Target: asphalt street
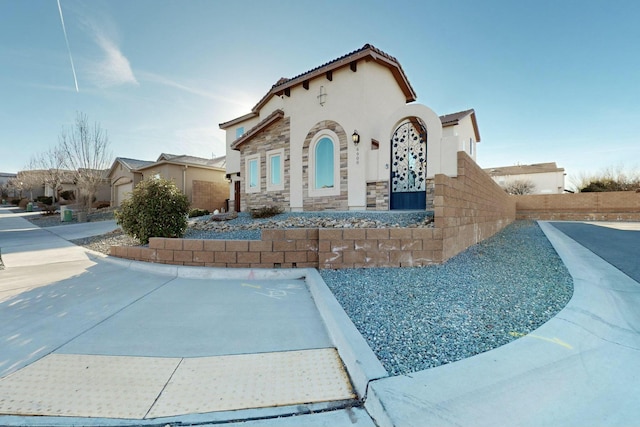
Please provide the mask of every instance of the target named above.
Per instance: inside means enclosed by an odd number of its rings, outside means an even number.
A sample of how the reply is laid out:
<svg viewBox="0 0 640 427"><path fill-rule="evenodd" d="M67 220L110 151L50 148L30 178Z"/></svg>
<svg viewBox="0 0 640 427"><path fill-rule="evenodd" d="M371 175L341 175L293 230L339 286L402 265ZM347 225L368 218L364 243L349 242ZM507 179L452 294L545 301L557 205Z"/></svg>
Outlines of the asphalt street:
<svg viewBox="0 0 640 427"><path fill-rule="evenodd" d="M591 251L606 261L611 264L636 281L640 283L640 230L623 230L604 226L578 222L552 222L551 224L566 235Z"/></svg>

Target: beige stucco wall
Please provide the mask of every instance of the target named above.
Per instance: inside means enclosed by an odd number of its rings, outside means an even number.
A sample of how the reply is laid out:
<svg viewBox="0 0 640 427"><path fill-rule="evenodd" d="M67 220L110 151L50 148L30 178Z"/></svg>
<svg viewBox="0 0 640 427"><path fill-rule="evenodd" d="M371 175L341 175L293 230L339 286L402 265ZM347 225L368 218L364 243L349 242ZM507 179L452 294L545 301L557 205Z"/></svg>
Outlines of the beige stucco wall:
<svg viewBox="0 0 640 427"><path fill-rule="evenodd" d="M220 182L225 182L225 170L219 169L204 168L192 165L173 164L165 163L143 170L143 178L153 177L157 174L163 178L171 180L176 184L177 188L187 196L190 203L193 203L193 181Z"/></svg>
<svg viewBox="0 0 640 427"><path fill-rule="evenodd" d="M274 96L260 109L260 118L252 118L228 128L226 132L228 148L236 138L236 128L243 125L246 131L277 109L282 109L290 121L290 206L293 211L304 210L305 192L303 170L304 143L310 130L320 122L327 120L337 123L349 137L347 146L348 194L348 209L365 210L367 205L367 181L389 181L390 138L397 125L402 119L416 115L426 122L429 135L428 144L428 162L434 161L430 174L443 173L455 176L457 145L447 153L448 159L444 168L439 166L442 161L441 145L442 129L438 116L431 110L420 104L407 105L405 96L388 68L371 61L359 60L356 73L348 67L333 71L333 80L329 81L324 75L310 81L308 91L301 84L291 88L290 95ZM231 150L227 152L227 173L241 172L239 152ZM349 139L356 129L360 136L360 144L356 147ZM320 105L318 98L321 86L326 96L325 105ZM371 142L372 138L379 142L379 150L372 150ZM234 199L232 183L229 198Z"/></svg>

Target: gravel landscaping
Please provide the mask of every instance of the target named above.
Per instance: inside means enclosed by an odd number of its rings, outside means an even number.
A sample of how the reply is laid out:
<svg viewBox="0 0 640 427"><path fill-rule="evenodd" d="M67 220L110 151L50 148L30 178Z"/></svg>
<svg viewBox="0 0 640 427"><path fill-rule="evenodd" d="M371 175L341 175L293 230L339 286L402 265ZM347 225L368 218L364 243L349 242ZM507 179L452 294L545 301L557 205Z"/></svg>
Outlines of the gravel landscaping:
<svg viewBox="0 0 640 427"><path fill-rule="evenodd" d="M320 270L320 274L391 376L406 374L452 362L499 347L530 332L551 318L567 304L573 293L573 282L571 276L537 224L532 221L517 221L486 241L472 247L441 265L418 268L387 268ZM265 219L255 220L245 213L230 221L218 222L206 217L192 218L185 238L260 239L260 228L286 228L300 226L349 227L368 226L406 227L411 226L431 227L430 212L323 212L319 213L288 213ZM119 231L105 235L79 240L73 242L106 254L111 245L138 245L136 241ZM30 217L39 226L60 225L59 218ZM108 213L91 220L110 219Z"/></svg>
<svg viewBox="0 0 640 427"><path fill-rule="evenodd" d="M391 375L406 374L460 360L498 347L527 334L551 318L567 304L573 293L573 280L561 260L536 223L531 221L517 221L486 241L472 247L442 265L419 268L385 268L334 270L321 270L320 274L384 366Z"/></svg>

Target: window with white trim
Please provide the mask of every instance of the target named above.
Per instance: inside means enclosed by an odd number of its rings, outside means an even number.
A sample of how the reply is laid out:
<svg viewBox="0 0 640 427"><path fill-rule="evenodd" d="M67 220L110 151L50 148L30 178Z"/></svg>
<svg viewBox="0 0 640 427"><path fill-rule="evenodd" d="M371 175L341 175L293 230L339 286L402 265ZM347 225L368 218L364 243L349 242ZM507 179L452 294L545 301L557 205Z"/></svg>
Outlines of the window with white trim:
<svg viewBox="0 0 640 427"><path fill-rule="evenodd" d="M267 167L267 191L284 190L284 149L270 150L266 153Z"/></svg>
<svg viewBox="0 0 640 427"><path fill-rule="evenodd" d="M340 147L338 138L335 133L329 130L323 130L316 135L312 141L309 148L309 196L315 196L340 195L339 158Z"/></svg>
<svg viewBox="0 0 640 427"><path fill-rule="evenodd" d="M246 172L245 174L246 178L246 182L245 189L247 193L260 192L260 154L249 156L246 159Z"/></svg>

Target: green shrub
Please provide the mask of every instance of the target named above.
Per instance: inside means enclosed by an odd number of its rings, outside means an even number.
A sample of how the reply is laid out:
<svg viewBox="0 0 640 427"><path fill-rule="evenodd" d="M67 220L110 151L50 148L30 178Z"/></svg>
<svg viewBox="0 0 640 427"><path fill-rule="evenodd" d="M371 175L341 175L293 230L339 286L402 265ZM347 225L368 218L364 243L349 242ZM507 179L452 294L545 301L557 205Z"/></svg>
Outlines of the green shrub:
<svg viewBox="0 0 640 427"><path fill-rule="evenodd" d="M117 224L121 226L125 233L137 239L143 244L147 244L150 237L182 237L187 227L187 215L189 207L188 198L180 192L173 181L160 178L149 178L140 182L133 191L130 198L124 201L115 213Z"/></svg>
<svg viewBox="0 0 640 427"><path fill-rule="evenodd" d="M53 199L52 197L44 196L38 196L36 199L36 201L41 203L45 205L52 205L53 203Z"/></svg>
<svg viewBox="0 0 640 427"><path fill-rule="evenodd" d="M194 208L189 211L188 216L190 218L203 216L208 215L211 213L207 210L206 209Z"/></svg>
<svg viewBox="0 0 640 427"><path fill-rule="evenodd" d="M15 199L11 199L10 202L13 205L18 206L20 202L21 199L17 198L13 198Z"/></svg>
<svg viewBox="0 0 640 427"><path fill-rule="evenodd" d="M60 197L65 200L70 201L75 200L75 194L74 192L69 190L65 190L60 193Z"/></svg>
<svg viewBox="0 0 640 427"><path fill-rule="evenodd" d="M285 210L279 206L264 206L264 207L252 209L251 214L252 218L265 218L272 217L281 213Z"/></svg>

